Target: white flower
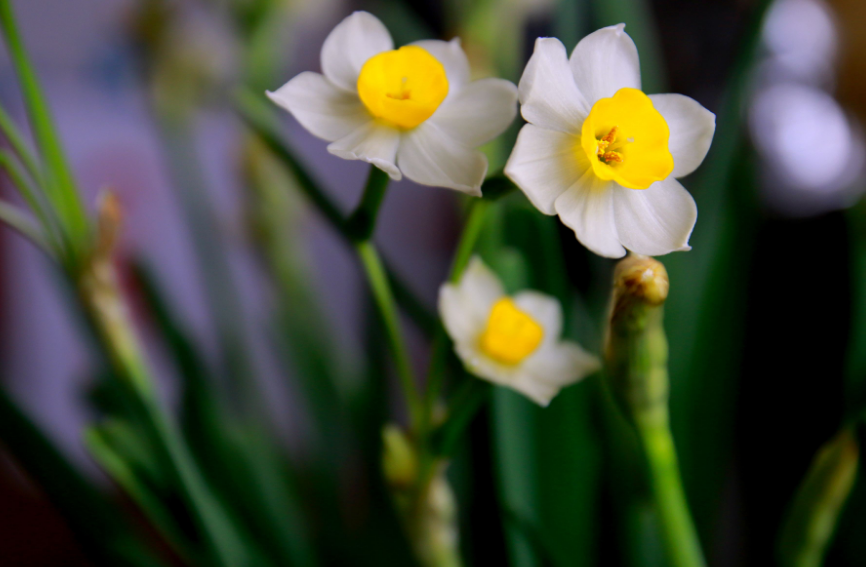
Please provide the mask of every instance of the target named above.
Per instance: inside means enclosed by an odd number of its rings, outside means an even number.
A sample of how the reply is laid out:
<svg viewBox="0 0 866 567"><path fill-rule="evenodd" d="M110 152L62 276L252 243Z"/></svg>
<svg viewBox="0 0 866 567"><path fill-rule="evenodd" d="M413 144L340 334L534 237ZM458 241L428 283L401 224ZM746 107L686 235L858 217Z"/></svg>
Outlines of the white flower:
<svg viewBox="0 0 866 567"><path fill-rule="evenodd" d="M311 133L332 143L327 147L331 153L345 159L366 161L388 173L392 179L399 180L403 175L420 184L452 188L478 196L487 170L487 159L483 153L474 149L501 134L515 118L517 110L517 88L506 80L491 78L469 82L469 63L457 39L451 41L423 40L395 50L389 32L378 19L366 12L355 12L340 23L327 37L320 52L323 75L311 72L301 73L275 92L267 94L273 101L290 112Z"/></svg>
<svg viewBox="0 0 866 567"><path fill-rule="evenodd" d="M442 285L439 295L439 311L446 329L455 345L455 350L469 371L481 378L517 390L540 405L547 406L560 389L575 382L596 371L600 366L598 359L573 342L560 340L562 325L561 306L555 298L533 291L523 291L509 298L494 273L475 256L470 263L459 283Z"/></svg>
<svg viewBox="0 0 866 567"><path fill-rule="evenodd" d="M568 60L563 44L555 38L539 38L518 87L522 116L530 123L523 127L504 171L542 213L560 216L561 221L574 230L578 240L595 253L608 257L621 257L629 250L649 256L690 249L688 242L698 214L694 200L676 179L688 175L700 165L709 149L715 129L715 116L691 98L676 94L645 95L641 89L638 52L621 24L596 31L579 42Z"/></svg>

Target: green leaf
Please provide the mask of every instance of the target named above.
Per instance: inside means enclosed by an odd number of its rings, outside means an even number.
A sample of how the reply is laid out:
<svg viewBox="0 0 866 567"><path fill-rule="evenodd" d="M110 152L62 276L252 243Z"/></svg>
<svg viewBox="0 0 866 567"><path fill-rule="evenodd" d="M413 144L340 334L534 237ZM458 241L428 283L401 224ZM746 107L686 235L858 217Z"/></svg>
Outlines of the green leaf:
<svg viewBox="0 0 866 567"><path fill-rule="evenodd" d="M24 47L13 12L11 0L0 0L0 23L8 49L17 72L23 97L35 138L45 164L43 175L47 196L52 203L77 254L84 254L89 246L92 235L89 221L79 196L71 169L68 164L46 101Z"/></svg>
<svg viewBox="0 0 866 567"><path fill-rule="evenodd" d="M173 315L173 310L158 287L155 278L139 263L135 271L150 312L153 316L160 336L181 375L183 386L183 425L189 444L209 481L236 521L247 532L245 538L253 540L268 553L275 563L302 566L314 565L313 552L309 549L307 532L299 501L277 449L270 438L256 425L242 425L238 418L219 401L212 386L213 377L194 343Z"/></svg>
<svg viewBox="0 0 866 567"><path fill-rule="evenodd" d="M108 567L157 567L162 564L144 546L129 524L123 510L101 492L82 475L8 396L5 391L0 390L0 438L10 452L32 479L37 483L64 518L87 554L96 564Z"/></svg>

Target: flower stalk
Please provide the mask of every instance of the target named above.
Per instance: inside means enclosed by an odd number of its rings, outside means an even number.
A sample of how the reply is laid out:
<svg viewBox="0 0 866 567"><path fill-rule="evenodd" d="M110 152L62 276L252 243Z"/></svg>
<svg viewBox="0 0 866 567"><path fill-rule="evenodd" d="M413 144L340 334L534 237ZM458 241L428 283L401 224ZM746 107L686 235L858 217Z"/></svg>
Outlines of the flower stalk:
<svg viewBox="0 0 866 567"><path fill-rule="evenodd" d="M668 295L669 283L666 271L660 262L646 256L630 255L617 265L614 277L613 299L605 349L606 372L611 391L628 419L635 428L647 461L650 487L657 509L668 557L673 567L703 567L705 563L698 538L688 509L669 423L668 398L669 388L667 367L668 347L663 325L663 304Z"/></svg>

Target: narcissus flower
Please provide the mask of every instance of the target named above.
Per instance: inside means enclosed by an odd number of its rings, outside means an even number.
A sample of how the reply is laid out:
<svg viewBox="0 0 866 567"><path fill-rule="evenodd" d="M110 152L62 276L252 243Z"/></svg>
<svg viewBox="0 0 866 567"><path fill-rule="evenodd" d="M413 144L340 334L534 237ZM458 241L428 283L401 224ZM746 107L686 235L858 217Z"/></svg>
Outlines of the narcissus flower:
<svg viewBox="0 0 866 567"><path fill-rule="evenodd" d="M512 297L508 296L494 273L477 258L473 258L459 283L442 285L439 295L439 311L446 329L455 344L455 349L468 371L485 380L517 390L540 405L547 406L551 400L563 387L578 381L599 368L599 360L573 342L561 340L562 314L559 302L552 297L533 291L523 291Z"/></svg>
<svg viewBox="0 0 866 567"><path fill-rule="evenodd" d="M522 115L530 123L523 127L504 171L542 213L558 216L587 248L604 257L622 257L628 250L651 256L689 249L688 241L698 215L694 200L677 180L698 168L709 149L715 129L715 116L690 97L674 94L647 95L642 92L638 55L635 45L621 24L596 31L579 42L568 60L563 44L555 38L539 38L518 87Z"/></svg>
<svg viewBox="0 0 866 567"><path fill-rule="evenodd" d="M457 39L451 41L425 40L395 49L389 33L381 22L369 13L355 12L340 23L327 37L321 51L322 74L303 72L268 97L288 111L311 133L332 143L327 147L331 153L345 159L366 161L388 173L392 179L399 180L403 175L420 184L452 188L474 195L480 195L480 187L488 169L484 153L474 149L501 134L512 123L517 111L517 88L506 80L491 78L469 82L469 63Z"/></svg>

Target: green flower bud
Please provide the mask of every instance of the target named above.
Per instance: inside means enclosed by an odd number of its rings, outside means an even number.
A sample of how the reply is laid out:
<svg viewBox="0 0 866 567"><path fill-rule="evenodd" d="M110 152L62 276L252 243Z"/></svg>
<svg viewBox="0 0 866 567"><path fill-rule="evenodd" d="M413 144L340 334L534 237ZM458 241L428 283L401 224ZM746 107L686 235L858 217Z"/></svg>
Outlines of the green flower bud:
<svg viewBox="0 0 866 567"><path fill-rule="evenodd" d="M402 430L397 425L389 424L384 427L382 432L383 440L383 450L382 465L385 478L389 485L395 490L406 490L410 488L417 482L418 472L418 467L416 451Z"/></svg>
<svg viewBox="0 0 866 567"><path fill-rule="evenodd" d="M637 255L630 255L617 265L614 276L613 296L604 353L608 380L613 394L631 420L651 420L666 419L668 392L668 380L667 367L668 347L663 327L663 304L668 295L669 285L667 273L663 265L653 258Z"/></svg>

